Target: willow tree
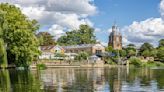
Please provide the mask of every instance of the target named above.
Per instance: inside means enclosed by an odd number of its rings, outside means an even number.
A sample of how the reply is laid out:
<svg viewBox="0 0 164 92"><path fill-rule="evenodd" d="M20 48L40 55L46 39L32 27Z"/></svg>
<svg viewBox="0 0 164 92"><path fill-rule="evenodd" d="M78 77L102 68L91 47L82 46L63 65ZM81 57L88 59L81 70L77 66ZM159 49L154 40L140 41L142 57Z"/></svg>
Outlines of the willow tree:
<svg viewBox="0 0 164 92"><path fill-rule="evenodd" d="M4 45L6 49L8 62L11 63L13 63L18 66L28 66L32 60L33 61L39 54L39 49L38 51L39 42L36 36L35 37L36 29L37 31L39 27L37 21L33 20L31 20L23 14L22 13L20 9L13 5L7 4L8 3L4 3L0 4L0 11L4 13L0 13L4 16L3 21L0 25L2 25L1 31L2 29L2 34L1 38L3 39L5 45Z"/></svg>

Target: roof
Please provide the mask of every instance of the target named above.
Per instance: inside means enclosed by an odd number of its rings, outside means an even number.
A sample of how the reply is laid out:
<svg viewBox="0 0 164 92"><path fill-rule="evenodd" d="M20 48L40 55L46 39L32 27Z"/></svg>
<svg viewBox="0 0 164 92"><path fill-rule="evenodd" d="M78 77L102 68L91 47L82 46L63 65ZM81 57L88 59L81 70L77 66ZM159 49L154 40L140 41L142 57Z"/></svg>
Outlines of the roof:
<svg viewBox="0 0 164 92"><path fill-rule="evenodd" d="M43 50L50 50L54 48L56 46L52 45L50 46L42 46L40 47L42 51Z"/></svg>

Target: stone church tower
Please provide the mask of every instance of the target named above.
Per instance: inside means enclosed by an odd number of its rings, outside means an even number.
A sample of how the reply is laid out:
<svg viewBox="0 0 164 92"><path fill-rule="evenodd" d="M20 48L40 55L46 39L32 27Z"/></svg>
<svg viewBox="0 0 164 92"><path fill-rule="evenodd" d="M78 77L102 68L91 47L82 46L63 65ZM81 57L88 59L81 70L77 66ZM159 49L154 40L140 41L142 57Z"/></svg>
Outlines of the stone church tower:
<svg viewBox="0 0 164 92"><path fill-rule="evenodd" d="M113 26L112 27L112 32L110 34L109 39L108 46L112 46L113 48L113 49L117 50L121 50L122 48L122 36L120 32L119 34L119 30L117 26L115 25Z"/></svg>

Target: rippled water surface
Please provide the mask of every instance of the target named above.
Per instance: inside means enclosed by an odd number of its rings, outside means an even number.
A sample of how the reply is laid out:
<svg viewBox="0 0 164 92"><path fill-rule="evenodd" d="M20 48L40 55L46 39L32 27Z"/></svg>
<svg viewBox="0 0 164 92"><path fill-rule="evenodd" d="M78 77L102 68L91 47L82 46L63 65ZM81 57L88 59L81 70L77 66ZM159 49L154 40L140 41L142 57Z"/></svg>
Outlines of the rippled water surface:
<svg viewBox="0 0 164 92"><path fill-rule="evenodd" d="M164 69L156 69L136 68L128 69L125 67L117 67L115 68L56 68L39 71L35 70L34 71L30 70L8 70L0 71L0 92L164 92Z"/></svg>

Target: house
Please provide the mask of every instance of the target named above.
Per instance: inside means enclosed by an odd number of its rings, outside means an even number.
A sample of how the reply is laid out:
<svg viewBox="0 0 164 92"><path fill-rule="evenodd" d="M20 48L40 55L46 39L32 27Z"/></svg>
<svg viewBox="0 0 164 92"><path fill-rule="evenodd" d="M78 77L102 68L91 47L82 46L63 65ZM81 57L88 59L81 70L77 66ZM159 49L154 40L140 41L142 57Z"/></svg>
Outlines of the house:
<svg viewBox="0 0 164 92"><path fill-rule="evenodd" d="M105 52L105 47L103 45L99 44L80 44L82 45L77 45L67 46L63 46L63 47L65 51L65 53L76 53L77 54L81 52L86 52L91 55L97 55Z"/></svg>
<svg viewBox="0 0 164 92"><path fill-rule="evenodd" d="M57 54L64 54L64 50L61 46L57 46L51 45L53 46L40 46L39 49L40 49L42 53L39 57L39 59L53 59L56 53Z"/></svg>

